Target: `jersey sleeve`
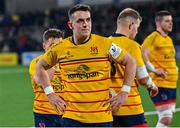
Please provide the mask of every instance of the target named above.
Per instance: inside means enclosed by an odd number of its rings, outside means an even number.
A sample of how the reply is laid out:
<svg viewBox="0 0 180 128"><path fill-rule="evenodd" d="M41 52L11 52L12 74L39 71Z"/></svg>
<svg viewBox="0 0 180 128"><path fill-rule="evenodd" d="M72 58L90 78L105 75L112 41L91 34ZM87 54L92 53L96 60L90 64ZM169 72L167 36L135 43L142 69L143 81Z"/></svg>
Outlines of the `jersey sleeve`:
<svg viewBox="0 0 180 128"><path fill-rule="evenodd" d="M30 75L34 75L36 72L36 60L38 59L33 59L30 64L29 67L29 73Z"/></svg>
<svg viewBox="0 0 180 128"><path fill-rule="evenodd" d="M137 65L137 67L141 67L144 66L144 62L142 57L141 46L137 45L134 46L136 47L133 47L131 51L131 55L135 58Z"/></svg>
<svg viewBox="0 0 180 128"><path fill-rule="evenodd" d="M155 43L154 43L156 36L156 35L157 34L153 33L146 38L145 39L143 42L142 46L150 50L153 50Z"/></svg>
<svg viewBox="0 0 180 128"><path fill-rule="evenodd" d="M109 54L113 57L112 58L118 62L120 62L125 55L126 54L126 50L122 48L117 44L113 42L112 42L111 46L109 50Z"/></svg>
<svg viewBox="0 0 180 128"><path fill-rule="evenodd" d="M57 63L58 63L57 52L56 47L53 47L51 48L46 52L45 53L43 56L43 58L46 62L47 63L52 67L53 66Z"/></svg>

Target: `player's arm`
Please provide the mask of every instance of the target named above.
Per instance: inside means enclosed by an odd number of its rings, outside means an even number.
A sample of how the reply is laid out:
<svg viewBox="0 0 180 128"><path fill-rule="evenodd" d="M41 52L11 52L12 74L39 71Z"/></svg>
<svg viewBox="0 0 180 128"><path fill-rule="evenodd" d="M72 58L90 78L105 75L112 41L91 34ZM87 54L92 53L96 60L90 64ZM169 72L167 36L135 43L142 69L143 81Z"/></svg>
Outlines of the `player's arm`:
<svg viewBox="0 0 180 128"><path fill-rule="evenodd" d="M151 96L156 96L158 93L158 89L157 87L152 80L147 71L146 67L142 58L142 55L140 46L137 45L133 47L136 49L133 49L132 54L135 59L136 59L137 65L136 76L137 80L140 85L145 85L143 86L147 87L148 90L150 90Z"/></svg>
<svg viewBox="0 0 180 128"><path fill-rule="evenodd" d="M53 77L55 72L55 68L51 67L53 68L51 68L47 70L46 71L50 80L52 80ZM40 85L40 82L38 80L37 74L35 74L34 73L33 78L36 84Z"/></svg>
<svg viewBox="0 0 180 128"><path fill-rule="evenodd" d="M112 45L109 51L111 56L114 61L125 66L124 77L123 84L122 88L117 95L109 99L107 103L111 103L110 105L110 109L119 109L126 101L128 97L128 95L130 91L132 83L133 83L136 71L136 64L135 60L129 53L125 52L126 51L120 48L120 47L115 44L112 44Z"/></svg>
<svg viewBox="0 0 180 128"><path fill-rule="evenodd" d="M153 64L149 61L149 58L150 54L151 54L149 49L143 46L142 47L142 55L146 66L147 70L154 73L159 76L166 77L167 75L167 71L161 68L155 68Z"/></svg>
<svg viewBox="0 0 180 128"><path fill-rule="evenodd" d="M128 53L126 51L126 53L120 61L117 61L118 63L124 65L125 67L124 75L123 84L125 86L131 86L134 80L134 79L136 72L136 62L134 58ZM125 91L125 92L129 93L130 92L125 89L123 90L123 87L122 88L122 91Z"/></svg>
<svg viewBox="0 0 180 128"><path fill-rule="evenodd" d="M67 105L61 97L57 96L54 92L53 87L51 85L48 73L47 74L46 70L51 68L52 66L47 63L44 59L45 58L41 58L37 63L36 68L38 81L43 88L45 93L47 96L52 106L53 106L57 113L64 112L65 109Z"/></svg>
<svg viewBox="0 0 180 128"><path fill-rule="evenodd" d="M51 68L52 67L48 64L46 62L42 57L37 63L36 68L37 73L36 74L36 80L42 85L43 89L45 89L49 86L51 85L50 80L48 74L46 70ZM50 91L48 94L52 93L55 91L51 90Z"/></svg>

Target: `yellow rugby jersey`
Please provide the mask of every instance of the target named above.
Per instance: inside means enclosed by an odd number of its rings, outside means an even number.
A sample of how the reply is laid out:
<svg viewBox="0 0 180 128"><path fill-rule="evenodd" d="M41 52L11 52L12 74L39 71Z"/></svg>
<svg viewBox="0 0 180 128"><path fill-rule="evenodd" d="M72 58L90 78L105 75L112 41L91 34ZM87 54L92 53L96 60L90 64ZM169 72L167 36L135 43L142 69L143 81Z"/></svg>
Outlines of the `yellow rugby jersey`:
<svg viewBox="0 0 180 128"><path fill-rule="evenodd" d="M31 79L33 89L34 93L34 104L33 111L40 114L57 114L57 113L52 106L49 101L47 96L45 94L43 89L40 85L36 84L33 78L33 77L36 72L36 64L38 60L42 57L42 55L38 57L33 59L30 64L29 71ZM60 77L60 70L57 68L51 81L52 86L56 94L59 94L57 95L62 96L63 91L62 91L64 87L62 84Z"/></svg>
<svg viewBox="0 0 180 128"><path fill-rule="evenodd" d="M68 105L62 117L73 119L85 123L93 123L112 122L112 112L108 109L109 105L104 105L109 98L109 89L111 84L110 75L110 69L109 50L114 52L116 54L113 54L117 61L120 61L125 54L126 53L123 49L119 49L113 45L111 41L107 38L103 37L93 34L92 33L90 39L86 43L79 45L75 45L72 40L72 37L63 40L60 45L56 45L50 49L47 53L44 54L44 59L49 65L53 65L59 63L60 68L62 73L62 79L65 86L64 93L64 99L68 104Z"/></svg>
<svg viewBox="0 0 180 128"><path fill-rule="evenodd" d="M171 88L176 88L177 84L178 76L178 72L175 57L175 49L172 40L169 36L163 37L159 32L155 31L156 32L151 33L144 41L142 45L144 47L150 50L150 54L149 58L150 62L154 65L155 68L163 68L167 70L168 74L166 78L163 78L158 76L154 74L151 74L152 78L154 82L158 87Z"/></svg>
<svg viewBox="0 0 180 128"><path fill-rule="evenodd" d="M131 90L128 96L127 102L123 105L122 106L118 111L113 112L113 115L120 116L134 115L144 113L143 107L141 101L141 99L139 93L138 88L135 81L134 80L132 87L131 85ZM110 37L109 37L111 40L119 44L119 46L123 48L128 52L135 58L137 65L137 67L141 67L144 66L144 62L143 61L141 52L140 45L134 41L121 34L114 34ZM112 63L112 78L111 76L112 82L112 86L111 88L115 90L116 94L117 93L121 90L123 81L124 71L124 66L117 65L116 63Z"/></svg>

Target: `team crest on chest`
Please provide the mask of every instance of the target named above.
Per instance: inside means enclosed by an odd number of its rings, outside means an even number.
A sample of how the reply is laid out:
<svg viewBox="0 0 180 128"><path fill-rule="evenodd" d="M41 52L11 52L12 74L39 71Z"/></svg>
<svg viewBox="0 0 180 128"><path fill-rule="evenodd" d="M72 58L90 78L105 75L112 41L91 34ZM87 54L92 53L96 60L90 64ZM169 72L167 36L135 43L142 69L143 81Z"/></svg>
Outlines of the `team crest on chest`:
<svg viewBox="0 0 180 128"><path fill-rule="evenodd" d="M98 47L93 45L93 46L90 47L90 54L94 55L92 54L98 54L99 50L98 52Z"/></svg>

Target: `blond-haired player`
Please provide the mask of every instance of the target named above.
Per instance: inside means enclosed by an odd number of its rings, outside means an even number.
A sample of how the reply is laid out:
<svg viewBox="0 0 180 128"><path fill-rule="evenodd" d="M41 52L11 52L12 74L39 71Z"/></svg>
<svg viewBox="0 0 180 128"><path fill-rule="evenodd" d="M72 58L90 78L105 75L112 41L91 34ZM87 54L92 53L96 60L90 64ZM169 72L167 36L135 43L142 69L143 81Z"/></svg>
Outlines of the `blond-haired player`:
<svg viewBox="0 0 180 128"><path fill-rule="evenodd" d="M158 93L158 89L154 83L153 83L151 78L150 78L143 60L140 46L134 39L136 35L142 19L139 13L135 10L131 8L127 8L120 12L120 13L117 19L117 27L116 32L109 38L112 40L117 43L123 48L131 54L135 59L137 64L136 75L136 80L142 85L146 86L150 91L152 95L153 96L154 96ZM141 102L141 98L139 94L137 82L134 80L131 90L129 94L127 102L117 111L113 111L113 116L114 120L113 122L113 126L130 127L147 127L147 124L144 116L144 112L143 107ZM124 67L116 64L117 63L112 62L112 89L114 89L117 93L120 89L123 81L124 73Z"/></svg>

